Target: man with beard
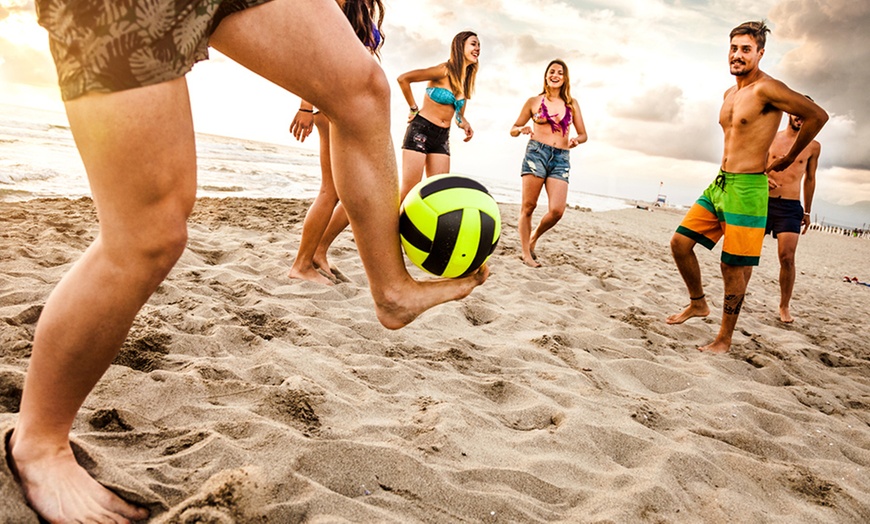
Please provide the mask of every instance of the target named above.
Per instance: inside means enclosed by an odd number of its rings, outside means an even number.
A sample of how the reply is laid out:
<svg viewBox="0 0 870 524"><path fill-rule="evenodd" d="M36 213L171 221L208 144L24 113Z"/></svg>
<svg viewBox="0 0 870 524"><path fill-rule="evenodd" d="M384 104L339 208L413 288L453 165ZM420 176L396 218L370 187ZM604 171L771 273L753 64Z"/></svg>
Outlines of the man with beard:
<svg viewBox="0 0 870 524"><path fill-rule="evenodd" d="M766 229L777 241L780 270L779 280L781 292L779 311L781 321L785 323L793 322L789 307L795 280L795 253L800 234L805 234L810 224L810 213L815 187L815 177L820 151L820 144L814 139L798 156L792 164L782 171L769 173L769 189L768 216ZM769 151L769 160L774 161L786 155L791 149L804 123L801 117L789 114L788 124L785 129L777 133ZM803 207L801 203L801 185L803 189Z"/></svg>
<svg viewBox="0 0 870 524"><path fill-rule="evenodd" d="M768 29L763 21L750 21L731 30L729 55L730 73L736 77L736 85L726 91L718 120L724 132L724 148L719 175L687 213L671 240L671 251L689 293L690 303L683 311L667 318L667 324L679 324L693 317L706 317L710 312L704 293L699 264L694 252L695 245L699 243L711 250L723 236L721 267L724 284L723 316L719 331L713 343L697 348L705 352L724 353L730 349L733 333L743 302L753 266L758 266L767 218L768 183L766 173L778 173L791 165L829 119L827 113L810 100L760 70L759 63L764 53ZM803 124L790 149L780 157L768 162L768 152L781 121L783 112L801 117Z"/></svg>

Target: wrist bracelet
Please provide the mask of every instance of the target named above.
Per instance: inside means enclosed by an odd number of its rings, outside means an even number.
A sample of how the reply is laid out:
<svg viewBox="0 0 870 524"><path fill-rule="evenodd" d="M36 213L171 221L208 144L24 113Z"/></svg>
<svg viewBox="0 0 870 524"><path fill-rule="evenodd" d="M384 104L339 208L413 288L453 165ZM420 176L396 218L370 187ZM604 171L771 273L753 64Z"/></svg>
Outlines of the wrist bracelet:
<svg viewBox="0 0 870 524"><path fill-rule="evenodd" d="M299 108L298 111L303 112L312 113L314 112L313 109L311 109Z"/></svg>
<svg viewBox="0 0 870 524"><path fill-rule="evenodd" d="M811 216L811 215L810 213L806 213L805 211L804 215L807 216Z"/></svg>
<svg viewBox="0 0 870 524"><path fill-rule="evenodd" d="M418 113L419 112L419 108L415 105L415 106L410 107L410 112Z"/></svg>

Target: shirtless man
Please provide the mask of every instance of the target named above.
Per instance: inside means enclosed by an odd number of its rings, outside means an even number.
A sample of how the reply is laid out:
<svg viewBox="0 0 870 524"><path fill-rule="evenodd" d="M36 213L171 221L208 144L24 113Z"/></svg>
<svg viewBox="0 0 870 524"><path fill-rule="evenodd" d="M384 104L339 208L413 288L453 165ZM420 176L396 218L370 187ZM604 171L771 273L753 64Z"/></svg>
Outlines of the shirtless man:
<svg viewBox="0 0 870 524"><path fill-rule="evenodd" d="M721 268L724 284L723 316L719 331L713 343L697 348L705 352L721 353L728 352L753 266L758 264L766 225L768 189L767 173L776 173L785 169L794 162L827 121L828 114L813 102L760 70L759 63L763 55L768 29L763 22L745 22L731 31L729 57L730 71L737 83L725 92L719 122L724 132L724 150L719 175L687 213L671 240L671 251L689 293L690 303L683 311L667 318L667 324L679 324L691 318L707 316L710 312L703 289L700 267L693 248L699 243L710 250L724 236L721 259ZM783 156L768 163L768 152L781 121L783 112L799 116L803 119L803 124L792 145Z"/></svg>
<svg viewBox="0 0 870 524"><path fill-rule="evenodd" d="M789 306L796 276L795 265L795 254L800 234L805 234L810 224L810 214L816 182L815 176L821 148L819 143L813 140L799 155L791 165L782 171L769 173L769 195L766 233L771 233L777 241L780 270L779 280L781 292L779 311L781 322L792 323L795 319L791 316ZM789 115L788 125L776 135L769 151L769 160L774 161L788 154L803 125L803 119L794 115ZM801 203L801 187L803 187L803 207Z"/></svg>
<svg viewBox="0 0 870 524"><path fill-rule="evenodd" d="M4 457L17 475L31 508L49 522L127 522L146 518L149 512L126 502L94 480L75 460L69 441L70 428L82 403L118 353L137 312L173 267L187 245L187 220L196 199L196 155L191 112L185 75L197 60L206 58L209 45L267 79L317 106L331 122L332 158L336 189L345 207L368 278L378 319L386 328L401 328L431 306L466 296L488 276L486 267L464 279L417 282L406 272L398 234L398 172L390 132L389 86L382 70L364 48L334 0L226 0L158 0L147 3L135 0L36 0L39 23L48 30L69 123L87 173L99 220L99 235L50 294L37 324L18 420Z"/></svg>

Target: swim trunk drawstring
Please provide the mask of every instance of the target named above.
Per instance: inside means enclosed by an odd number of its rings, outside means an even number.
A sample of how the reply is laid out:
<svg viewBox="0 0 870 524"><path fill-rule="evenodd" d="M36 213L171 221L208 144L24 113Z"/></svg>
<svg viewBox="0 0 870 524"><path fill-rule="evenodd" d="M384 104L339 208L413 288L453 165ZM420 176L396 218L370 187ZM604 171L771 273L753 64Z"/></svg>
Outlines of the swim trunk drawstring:
<svg viewBox="0 0 870 524"><path fill-rule="evenodd" d="M720 170L715 180L714 184L718 187L724 191L725 191L726 180L725 175L721 170Z"/></svg>

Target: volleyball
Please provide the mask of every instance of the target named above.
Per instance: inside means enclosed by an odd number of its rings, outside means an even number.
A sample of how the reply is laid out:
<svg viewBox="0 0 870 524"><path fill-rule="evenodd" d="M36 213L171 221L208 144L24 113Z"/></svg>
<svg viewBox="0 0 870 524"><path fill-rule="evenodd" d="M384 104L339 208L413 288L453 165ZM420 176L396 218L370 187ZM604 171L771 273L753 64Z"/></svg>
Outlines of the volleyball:
<svg viewBox="0 0 870 524"><path fill-rule="evenodd" d="M452 174L431 176L417 184L407 195L402 204L400 213L400 237L403 248L407 256L416 266L433 275L448 278L463 277L473 272L486 262L494 251L500 237L501 221L497 203L482 184L468 177Z"/></svg>

